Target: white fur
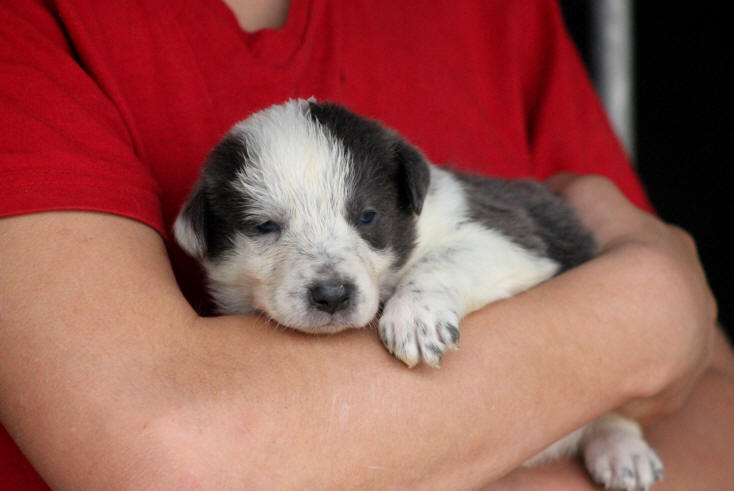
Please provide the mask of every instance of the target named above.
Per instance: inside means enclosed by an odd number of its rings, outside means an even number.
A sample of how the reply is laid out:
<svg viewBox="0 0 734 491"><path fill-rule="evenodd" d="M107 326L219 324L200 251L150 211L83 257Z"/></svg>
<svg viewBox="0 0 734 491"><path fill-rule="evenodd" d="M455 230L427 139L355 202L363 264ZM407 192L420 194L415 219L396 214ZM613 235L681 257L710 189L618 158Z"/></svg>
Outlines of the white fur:
<svg viewBox="0 0 734 491"><path fill-rule="evenodd" d="M250 218L259 221L273 220L281 225L282 229L276 244L271 236L253 238L240 233L226 259L204 262L213 296L222 313L239 313L261 310L283 325L313 333L341 331L346 328L364 326L374 318L379 306L381 284L389 269L393 256L391 251L374 251L345 219L348 184L351 178L349 155L339 142L328 137L324 130L309 118L304 101L291 101L254 115L234 127L233 132L247 141L249 162L231 184L239 192L254 197L255 206L249 208ZM329 275L349 278L356 286L353 310L330 314L311 308L304 293L306 286L324 275L325 269ZM189 234L183 232L182 240L190 240Z"/></svg>
<svg viewBox="0 0 734 491"><path fill-rule="evenodd" d="M291 101L285 104L257 113L235 126L233 132L246 140L250 161L233 185L244 193L256 197L254 201L264 216L276 214L286 219L296 219L313 234L328 233L331 223L326 219L344 211L351 166L348 155L340 142L328 137L323 128L308 118L303 101Z"/></svg>
<svg viewBox="0 0 734 491"><path fill-rule="evenodd" d="M464 193L460 185L452 175L436 167L431 167L431 185L417 223L418 243L407 264L394 293L385 306L379 325L379 332L388 350L411 367L422 361L437 367L444 349L454 347L445 331L448 325L458 326L460 318L498 299L506 298L548 279L558 271L559 266L554 260L536 255L514 243L502 234L470 220Z"/></svg>
<svg viewBox="0 0 734 491"><path fill-rule="evenodd" d="M179 215L175 221L173 227L174 235L181 248L194 257L202 258L204 253L204 247L201 240L197 236L192 227L190 222L181 215Z"/></svg>
<svg viewBox="0 0 734 491"><path fill-rule="evenodd" d="M196 233L190 220L182 213L179 214L174 222L173 228L174 236L182 249L192 256L198 259L203 259L205 252L205 245L203 239ZM197 188L199 185L197 182Z"/></svg>

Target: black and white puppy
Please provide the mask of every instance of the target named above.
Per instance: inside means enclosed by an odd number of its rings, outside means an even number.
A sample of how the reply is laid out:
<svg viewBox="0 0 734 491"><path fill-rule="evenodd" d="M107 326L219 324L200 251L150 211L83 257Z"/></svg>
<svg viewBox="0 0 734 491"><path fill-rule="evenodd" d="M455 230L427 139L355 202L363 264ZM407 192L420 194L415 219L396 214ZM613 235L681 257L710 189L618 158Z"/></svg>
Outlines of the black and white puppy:
<svg viewBox="0 0 734 491"><path fill-rule="evenodd" d="M174 224L175 237L184 250L201 261L208 275L210 291L221 313L263 312L280 324L309 333L329 333L368 325L379 316L377 331L387 349L410 367L420 362L437 367L445 350L458 346L460 319L489 303L521 292L593 257L596 248L592 237L582 228L567 205L538 182L480 178L452 172L430 165L422 154L393 131L337 105L310 100L292 100L257 113L236 125L212 151L194 190ZM563 438L527 463L534 463L581 450L591 475L602 485L626 489L647 488L662 475L662 463L643 439L637 423L611 413Z"/></svg>

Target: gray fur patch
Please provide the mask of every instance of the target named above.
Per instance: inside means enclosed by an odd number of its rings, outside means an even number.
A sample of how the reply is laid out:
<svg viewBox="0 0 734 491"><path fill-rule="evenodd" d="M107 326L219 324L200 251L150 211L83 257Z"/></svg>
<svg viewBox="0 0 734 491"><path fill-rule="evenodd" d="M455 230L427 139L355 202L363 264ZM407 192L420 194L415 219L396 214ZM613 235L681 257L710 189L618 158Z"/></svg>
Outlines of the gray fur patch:
<svg viewBox="0 0 734 491"><path fill-rule="evenodd" d="M594 256L597 248L593 237L581 224L570 206L560 197L554 194L542 183L530 180L511 180L483 177L453 172L465 190L472 220L499 231L519 245L556 261L561 265L559 273L585 262Z"/></svg>

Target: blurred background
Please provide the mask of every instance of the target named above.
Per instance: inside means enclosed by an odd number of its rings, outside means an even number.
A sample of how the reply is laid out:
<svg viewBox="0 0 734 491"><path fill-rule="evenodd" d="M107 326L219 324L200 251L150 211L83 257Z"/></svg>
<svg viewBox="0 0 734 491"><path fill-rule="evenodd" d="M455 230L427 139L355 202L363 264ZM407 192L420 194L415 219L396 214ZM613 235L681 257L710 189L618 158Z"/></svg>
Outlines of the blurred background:
<svg viewBox="0 0 734 491"><path fill-rule="evenodd" d="M666 221L681 226L694 236L710 283L718 301L721 322L727 330L730 340L734 340L734 261L732 257L732 239L726 239L734 222L733 158L729 149L734 139L734 122L730 117L729 91L732 87L732 41L725 34L734 28L723 11L725 3L703 2L655 2L627 0L561 0L560 4L569 30L590 72L614 125L641 177L657 212Z"/></svg>

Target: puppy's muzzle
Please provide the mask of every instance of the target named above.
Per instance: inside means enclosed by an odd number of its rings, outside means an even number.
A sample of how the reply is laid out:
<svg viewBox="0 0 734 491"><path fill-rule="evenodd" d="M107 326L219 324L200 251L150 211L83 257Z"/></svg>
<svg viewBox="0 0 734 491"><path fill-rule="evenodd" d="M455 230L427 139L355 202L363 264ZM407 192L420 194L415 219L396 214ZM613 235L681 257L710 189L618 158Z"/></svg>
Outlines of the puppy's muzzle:
<svg viewBox="0 0 734 491"><path fill-rule="evenodd" d="M318 310L332 314L339 311L347 309L351 304L355 288L352 283L334 280L315 283L309 288L308 293L309 303Z"/></svg>

